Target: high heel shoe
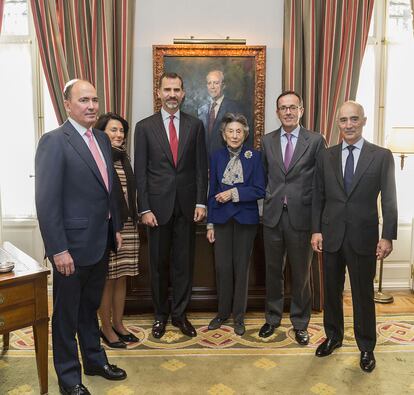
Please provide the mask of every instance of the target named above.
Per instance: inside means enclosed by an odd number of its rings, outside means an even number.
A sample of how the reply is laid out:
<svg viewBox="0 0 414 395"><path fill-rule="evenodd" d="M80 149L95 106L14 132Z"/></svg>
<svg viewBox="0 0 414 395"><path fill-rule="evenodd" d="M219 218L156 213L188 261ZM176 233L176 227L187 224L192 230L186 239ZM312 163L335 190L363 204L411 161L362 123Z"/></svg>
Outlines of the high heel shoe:
<svg viewBox="0 0 414 395"><path fill-rule="evenodd" d="M136 343L140 341L138 337L137 337L133 334L129 332L126 335L122 334L119 332L113 327L112 328L113 330L118 337L124 342L131 342Z"/></svg>
<svg viewBox="0 0 414 395"><path fill-rule="evenodd" d="M111 342L108 340L102 331L101 329L100 332L100 336L105 344L109 347L111 348L115 348L122 349L127 347L126 343L120 339L119 341Z"/></svg>

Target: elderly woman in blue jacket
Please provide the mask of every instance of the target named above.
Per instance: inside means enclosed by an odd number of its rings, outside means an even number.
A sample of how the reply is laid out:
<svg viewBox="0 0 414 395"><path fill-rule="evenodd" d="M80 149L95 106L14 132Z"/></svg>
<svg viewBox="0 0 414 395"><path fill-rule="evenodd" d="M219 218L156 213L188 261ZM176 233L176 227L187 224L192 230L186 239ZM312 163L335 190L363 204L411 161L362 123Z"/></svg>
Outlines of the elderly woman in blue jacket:
<svg viewBox="0 0 414 395"><path fill-rule="evenodd" d="M210 243L214 243L217 294L218 298L218 314L209 324L208 329L212 330L217 329L233 315L235 334L242 336L245 331L244 318L246 310L250 259L259 221L259 216L257 200L265 197L265 175L260 152L243 145L249 134L249 128L245 115L228 113L222 118L221 132L227 147L215 151L210 158L210 182L208 202L207 237Z"/></svg>

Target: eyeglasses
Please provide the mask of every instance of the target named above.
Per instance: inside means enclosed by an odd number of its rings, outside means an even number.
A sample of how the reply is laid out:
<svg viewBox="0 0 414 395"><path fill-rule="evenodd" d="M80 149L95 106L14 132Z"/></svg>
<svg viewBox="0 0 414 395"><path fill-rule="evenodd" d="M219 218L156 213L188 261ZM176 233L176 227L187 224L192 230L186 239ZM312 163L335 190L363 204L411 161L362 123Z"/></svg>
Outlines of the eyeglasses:
<svg viewBox="0 0 414 395"><path fill-rule="evenodd" d="M286 110L291 110L289 111L294 112L298 111L298 109L302 107L295 105L291 105L289 106L284 106L278 107L278 111L283 112L283 113L288 111Z"/></svg>

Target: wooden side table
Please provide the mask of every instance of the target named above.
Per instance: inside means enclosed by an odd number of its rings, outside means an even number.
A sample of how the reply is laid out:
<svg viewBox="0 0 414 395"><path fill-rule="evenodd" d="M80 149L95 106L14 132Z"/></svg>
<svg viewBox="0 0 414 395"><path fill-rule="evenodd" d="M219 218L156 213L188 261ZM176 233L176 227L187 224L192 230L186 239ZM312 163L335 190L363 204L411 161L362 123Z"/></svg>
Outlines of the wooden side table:
<svg viewBox="0 0 414 395"><path fill-rule="evenodd" d="M0 249L0 256L10 255L11 260L15 261L15 267L13 271L8 273L0 273L0 332L3 336L3 352L7 352L9 345L9 335L11 331L23 328L28 326L32 326L33 330L40 391L41 395L48 393L48 321L47 276L51 271L40 264L8 242L4 242L2 251Z"/></svg>

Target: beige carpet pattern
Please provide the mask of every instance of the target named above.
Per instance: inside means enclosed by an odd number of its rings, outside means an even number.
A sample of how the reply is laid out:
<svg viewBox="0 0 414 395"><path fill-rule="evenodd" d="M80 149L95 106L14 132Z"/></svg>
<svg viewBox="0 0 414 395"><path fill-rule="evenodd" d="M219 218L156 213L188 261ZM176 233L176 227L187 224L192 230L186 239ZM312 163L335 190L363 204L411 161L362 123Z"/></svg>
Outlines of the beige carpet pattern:
<svg viewBox="0 0 414 395"><path fill-rule="evenodd" d="M190 317L198 332L197 338L188 338L169 324L164 338L157 340L151 336L151 319L127 319L127 327L142 340L139 344L130 344L127 350L106 349L110 362L125 368L128 374L127 380L120 382L110 382L98 377L84 377L84 383L93 394L123 395L142 394L198 394L221 395L244 394L319 394L323 395L344 394L414 394L414 315L390 315L377 317L378 342L376 349L377 368L369 375L359 369L359 353L354 340L351 318L346 318L344 346L329 357L320 359L314 356L315 349L324 339L322 320L320 315L312 318L309 328L311 343L305 347L297 345L288 319L284 319L282 326L277 329L274 335L266 339L259 338L257 334L264 319L250 318L246 320L246 333L241 337L234 334L231 323L215 331L207 331L207 324L212 317L206 315ZM0 394L38 394L38 386L32 332L30 328L12 332L9 351L0 357ZM49 356L49 394L59 394L53 366L51 350Z"/></svg>

